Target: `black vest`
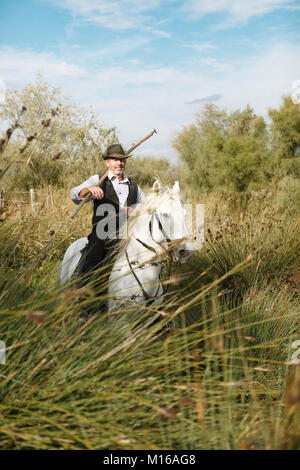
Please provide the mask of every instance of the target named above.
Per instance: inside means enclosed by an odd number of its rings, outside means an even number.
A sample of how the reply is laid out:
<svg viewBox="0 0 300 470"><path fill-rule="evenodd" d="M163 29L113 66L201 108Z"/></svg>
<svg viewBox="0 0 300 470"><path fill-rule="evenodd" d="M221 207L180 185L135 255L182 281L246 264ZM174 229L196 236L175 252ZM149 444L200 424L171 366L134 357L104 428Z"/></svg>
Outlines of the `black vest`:
<svg viewBox="0 0 300 470"><path fill-rule="evenodd" d="M98 222L105 218L107 216L100 216L96 215L97 210L100 205L105 204L110 204L114 206L116 212L117 220L117 230L118 228L118 216L120 209L119 204L119 200L112 183L108 177L106 177L99 187L104 191L104 197L101 199L94 199L94 205L92 223L94 229ZM135 205L137 201L138 187L136 182L128 178L129 180L128 186L129 188L129 193L125 205L130 206ZM99 179L103 176L99 175Z"/></svg>

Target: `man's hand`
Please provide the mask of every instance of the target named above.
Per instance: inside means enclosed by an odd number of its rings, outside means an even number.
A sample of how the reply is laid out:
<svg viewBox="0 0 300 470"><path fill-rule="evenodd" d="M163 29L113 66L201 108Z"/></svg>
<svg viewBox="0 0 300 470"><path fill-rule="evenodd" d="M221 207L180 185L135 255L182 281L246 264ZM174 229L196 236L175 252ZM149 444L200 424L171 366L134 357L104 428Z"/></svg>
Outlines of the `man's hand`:
<svg viewBox="0 0 300 470"><path fill-rule="evenodd" d="M89 187L82 189L79 194L79 197L83 198L89 193L90 193L98 199L102 199L104 196L104 191L98 186L89 186Z"/></svg>

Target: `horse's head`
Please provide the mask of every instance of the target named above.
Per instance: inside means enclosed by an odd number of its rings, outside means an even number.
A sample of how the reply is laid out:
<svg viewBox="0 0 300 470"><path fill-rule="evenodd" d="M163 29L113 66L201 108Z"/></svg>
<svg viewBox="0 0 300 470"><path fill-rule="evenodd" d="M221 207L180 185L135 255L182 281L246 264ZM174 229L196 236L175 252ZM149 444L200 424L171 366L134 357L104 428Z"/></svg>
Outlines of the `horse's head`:
<svg viewBox="0 0 300 470"><path fill-rule="evenodd" d="M186 210L181 200L179 183L177 180L173 187L166 192L161 192L161 187L159 181L156 181L153 186L155 209L152 213L152 233L154 240L161 244L167 243L172 251L173 257L178 261L183 263L190 259L193 254L195 249L190 239L190 235L187 229L186 220Z"/></svg>

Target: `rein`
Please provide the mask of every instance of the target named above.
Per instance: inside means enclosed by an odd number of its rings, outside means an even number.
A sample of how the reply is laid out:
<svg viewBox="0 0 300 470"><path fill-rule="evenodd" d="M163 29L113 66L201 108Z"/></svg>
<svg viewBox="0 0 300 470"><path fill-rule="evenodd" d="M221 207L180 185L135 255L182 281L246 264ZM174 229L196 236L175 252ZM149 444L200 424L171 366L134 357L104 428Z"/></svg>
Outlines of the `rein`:
<svg viewBox="0 0 300 470"><path fill-rule="evenodd" d="M143 293L143 295L146 301L146 306L151 305L155 299L158 293L159 289L159 284L156 292L154 296L149 296L148 294L143 287L138 277L134 271L130 262L128 255L127 250L125 252L127 261L129 265L130 269L132 273L139 285Z"/></svg>

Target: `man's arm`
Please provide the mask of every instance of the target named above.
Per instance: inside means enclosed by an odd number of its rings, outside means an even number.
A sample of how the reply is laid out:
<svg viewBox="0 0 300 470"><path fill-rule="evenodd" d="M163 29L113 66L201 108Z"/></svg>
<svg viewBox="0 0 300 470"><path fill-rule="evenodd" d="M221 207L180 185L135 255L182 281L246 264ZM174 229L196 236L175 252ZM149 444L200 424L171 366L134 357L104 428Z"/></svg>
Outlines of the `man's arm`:
<svg viewBox="0 0 300 470"><path fill-rule="evenodd" d="M79 197L82 199L83 198L89 193L90 193L97 199L102 199L104 196L104 191L98 186L94 186L88 186L87 188L83 188L79 193Z"/></svg>
<svg viewBox="0 0 300 470"><path fill-rule="evenodd" d="M96 186L95 186L99 181L99 176L97 175L93 175L88 179L81 184L77 186L72 188L70 193L71 199L75 204L79 204L89 192L91 192L92 196L88 199L91 200L97 198L101 199L104 195L105 194L101 195L103 193L102 189Z"/></svg>

